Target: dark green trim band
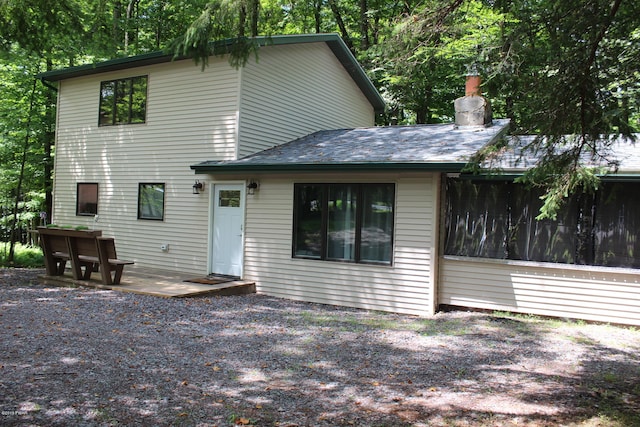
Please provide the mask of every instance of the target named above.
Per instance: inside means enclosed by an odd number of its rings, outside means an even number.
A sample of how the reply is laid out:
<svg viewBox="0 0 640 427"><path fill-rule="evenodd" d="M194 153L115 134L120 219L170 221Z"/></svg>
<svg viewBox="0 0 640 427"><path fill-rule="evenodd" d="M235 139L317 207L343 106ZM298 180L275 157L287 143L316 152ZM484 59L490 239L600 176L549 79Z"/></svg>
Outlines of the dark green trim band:
<svg viewBox="0 0 640 427"><path fill-rule="evenodd" d="M525 170L520 173L515 173L511 172L503 174L497 173L478 174L466 173L461 173L457 178L466 180L489 181L512 181L524 175ZM635 182L640 181L640 174L608 174L606 175L598 175L602 182Z"/></svg>
<svg viewBox="0 0 640 427"><path fill-rule="evenodd" d="M605 175L600 176L600 179L605 182L633 182L640 181L640 174L611 174Z"/></svg>
<svg viewBox="0 0 640 427"><path fill-rule="evenodd" d="M172 61L173 56L163 51L157 51L151 53L134 56L133 57L119 58L91 64L88 64L72 67L40 73L36 76L42 80L52 82L78 77L131 68Z"/></svg>
<svg viewBox="0 0 640 427"><path fill-rule="evenodd" d="M258 164L254 165L240 164L197 164L190 167L197 174L227 174L250 173L281 173L304 172L345 171L353 172L374 171L420 171L459 172L464 168L465 164L461 163L334 163L312 164L289 163L287 164Z"/></svg>

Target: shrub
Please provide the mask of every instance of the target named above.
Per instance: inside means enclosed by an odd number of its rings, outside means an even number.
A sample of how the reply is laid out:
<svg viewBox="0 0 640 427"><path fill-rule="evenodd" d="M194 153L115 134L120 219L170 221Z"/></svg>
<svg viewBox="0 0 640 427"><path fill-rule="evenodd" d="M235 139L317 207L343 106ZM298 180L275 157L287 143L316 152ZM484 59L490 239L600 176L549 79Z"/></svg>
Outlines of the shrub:
<svg viewBox="0 0 640 427"><path fill-rule="evenodd" d="M10 246L8 242L0 242L0 266L7 267L9 266L14 267L31 268L44 267L44 260L41 248L36 246L30 246L17 243L14 248L14 261L12 265L8 265L8 259Z"/></svg>

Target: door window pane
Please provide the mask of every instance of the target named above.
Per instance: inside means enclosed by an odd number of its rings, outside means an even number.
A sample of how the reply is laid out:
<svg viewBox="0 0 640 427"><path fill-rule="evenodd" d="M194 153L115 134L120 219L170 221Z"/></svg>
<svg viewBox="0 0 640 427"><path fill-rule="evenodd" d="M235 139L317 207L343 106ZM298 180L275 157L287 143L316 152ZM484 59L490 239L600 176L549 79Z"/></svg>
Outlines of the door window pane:
<svg viewBox="0 0 640 427"><path fill-rule="evenodd" d="M240 207L240 203L241 191L237 190L219 190L218 205L220 207Z"/></svg>

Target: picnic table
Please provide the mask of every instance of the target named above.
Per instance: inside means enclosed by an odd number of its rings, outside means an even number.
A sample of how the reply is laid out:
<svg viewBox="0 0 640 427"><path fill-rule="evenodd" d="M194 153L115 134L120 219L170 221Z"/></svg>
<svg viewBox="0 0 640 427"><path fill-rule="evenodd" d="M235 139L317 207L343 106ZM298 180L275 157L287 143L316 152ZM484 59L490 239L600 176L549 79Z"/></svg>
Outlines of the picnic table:
<svg viewBox="0 0 640 427"><path fill-rule="evenodd" d="M60 276L64 274L67 262L69 262L74 279L79 280L89 280L93 272L100 272L103 285L119 285L123 272L124 266L134 264L133 261L122 260L117 257L114 237L102 237L102 230L84 230L50 227L38 227L37 230L40 237L40 242L43 252L47 275Z"/></svg>

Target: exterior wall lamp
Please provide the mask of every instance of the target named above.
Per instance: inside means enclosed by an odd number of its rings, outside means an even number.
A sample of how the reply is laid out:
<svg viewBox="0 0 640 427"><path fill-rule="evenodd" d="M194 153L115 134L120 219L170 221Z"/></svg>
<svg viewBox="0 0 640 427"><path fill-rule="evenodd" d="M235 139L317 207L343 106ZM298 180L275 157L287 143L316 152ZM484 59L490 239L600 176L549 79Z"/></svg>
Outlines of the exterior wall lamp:
<svg viewBox="0 0 640 427"><path fill-rule="evenodd" d="M248 192L249 195L253 195L258 191L259 187L259 182L252 180L251 180L247 186Z"/></svg>
<svg viewBox="0 0 640 427"><path fill-rule="evenodd" d="M200 191L204 190L204 184L198 180L196 180L192 187L193 191L193 194L200 194Z"/></svg>

